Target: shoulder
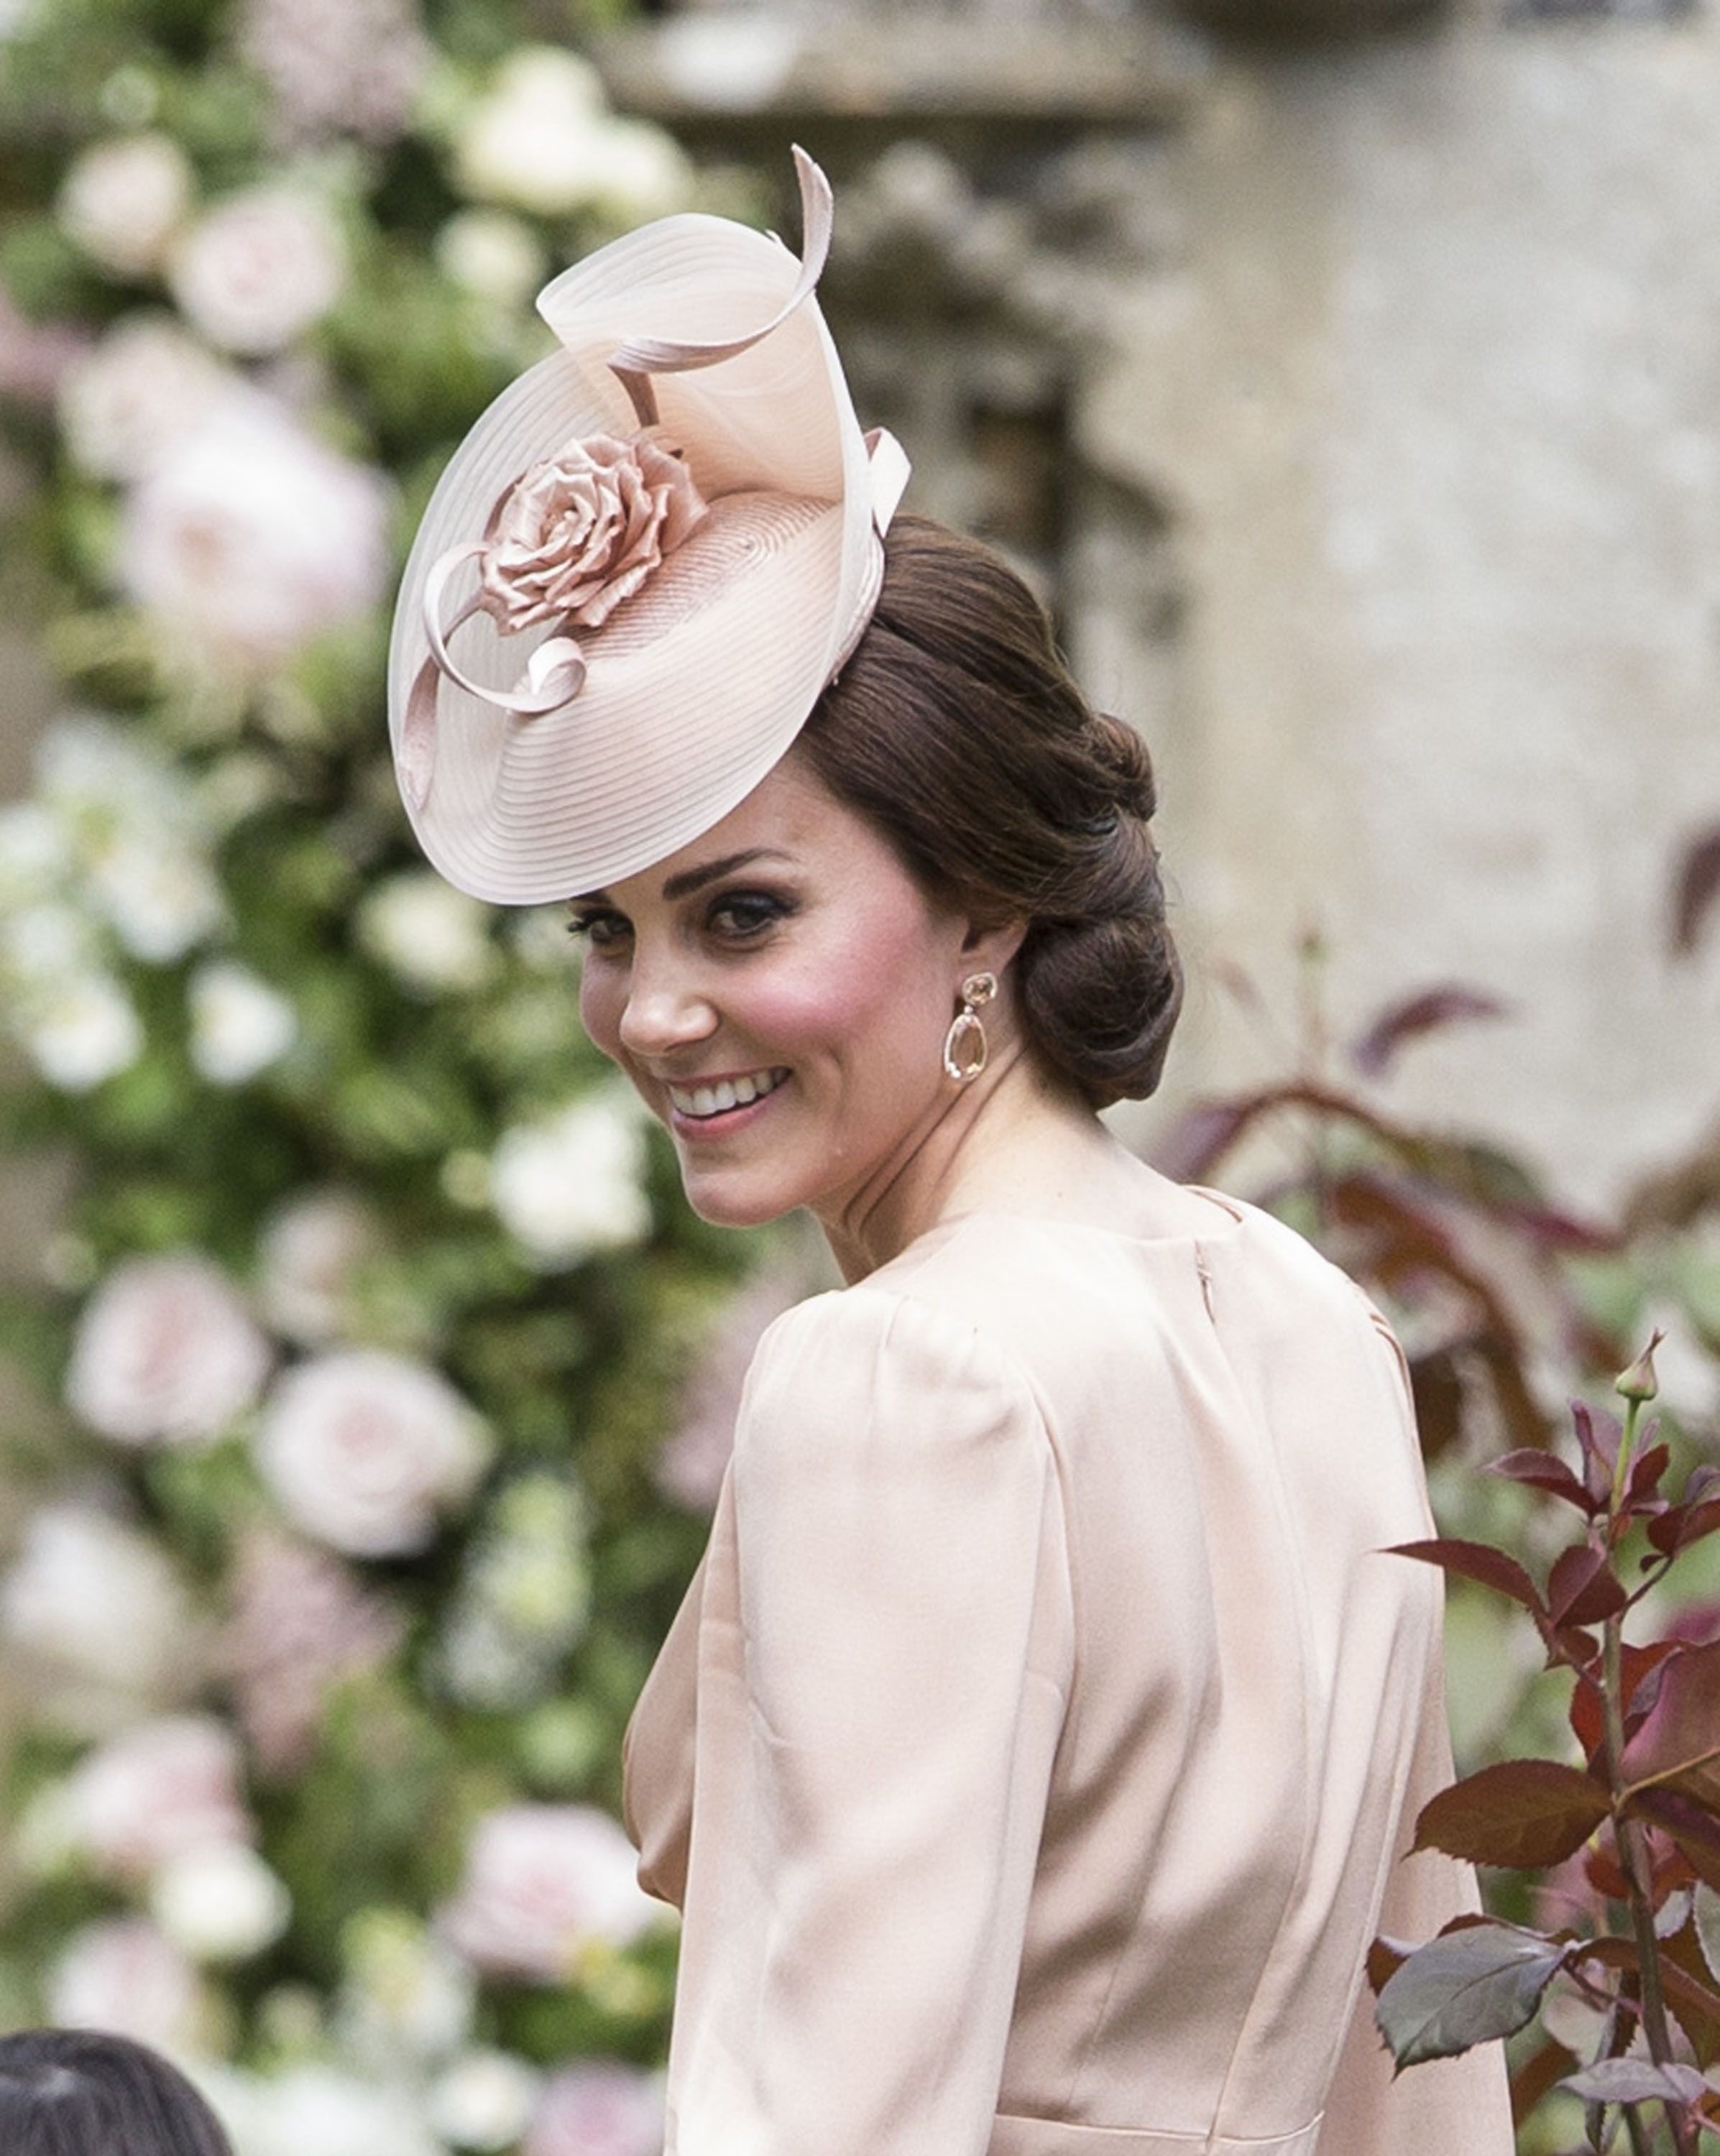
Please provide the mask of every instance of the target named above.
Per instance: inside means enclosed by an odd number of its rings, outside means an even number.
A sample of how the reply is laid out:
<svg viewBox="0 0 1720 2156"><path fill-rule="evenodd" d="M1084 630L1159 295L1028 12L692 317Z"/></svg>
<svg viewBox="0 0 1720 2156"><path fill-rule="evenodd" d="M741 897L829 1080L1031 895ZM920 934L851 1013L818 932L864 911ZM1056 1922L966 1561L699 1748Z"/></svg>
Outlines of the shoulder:
<svg viewBox="0 0 1720 2156"><path fill-rule="evenodd" d="M828 1446L857 1441L876 1448L901 1440L947 1449L1044 1432L1033 1386L1013 1354L973 1314L905 1281L879 1279L814 1296L776 1319L761 1340L747 1378L737 1433L737 1455L786 1443Z"/></svg>

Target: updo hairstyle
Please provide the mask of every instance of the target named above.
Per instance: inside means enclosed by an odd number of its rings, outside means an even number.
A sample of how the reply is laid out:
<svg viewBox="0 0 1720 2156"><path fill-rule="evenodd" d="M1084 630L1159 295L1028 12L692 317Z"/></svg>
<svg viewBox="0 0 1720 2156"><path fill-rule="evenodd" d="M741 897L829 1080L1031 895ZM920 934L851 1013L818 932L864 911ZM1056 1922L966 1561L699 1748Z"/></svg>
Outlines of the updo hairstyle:
<svg viewBox="0 0 1720 2156"><path fill-rule="evenodd" d="M28 2030L0 2037L0 2148L6 2156L233 2156L229 2141L210 2107L186 2076L154 2051L116 2034L55 2028Z"/></svg>
<svg viewBox="0 0 1720 2156"><path fill-rule="evenodd" d="M1156 798L1149 753L1132 726L1091 709L1057 654L1048 616L1020 578L987 548L926 519L899 515L887 535L882 593L873 618L840 675L824 691L798 740L797 749L830 793L881 831L922 887L988 926L1024 918L1029 923L1016 967L1026 1039L1045 1068L1095 1107L1149 1095L1157 1086L1182 997L1182 975L1168 925L1157 850L1148 829Z"/></svg>

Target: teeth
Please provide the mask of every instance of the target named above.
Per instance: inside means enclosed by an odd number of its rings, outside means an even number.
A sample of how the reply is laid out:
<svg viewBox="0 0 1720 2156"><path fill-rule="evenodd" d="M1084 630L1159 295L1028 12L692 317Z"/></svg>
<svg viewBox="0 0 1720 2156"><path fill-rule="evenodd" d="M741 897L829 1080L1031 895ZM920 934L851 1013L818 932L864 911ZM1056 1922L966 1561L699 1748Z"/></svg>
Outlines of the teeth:
<svg viewBox="0 0 1720 2156"><path fill-rule="evenodd" d="M673 1105L681 1114L705 1118L748 1104L773 1092L788 1075L785 1068L747 1074L735 1080L723 1080L713 1086L701 1086L689 1089L671 1086L667 1088Z"/></svg>

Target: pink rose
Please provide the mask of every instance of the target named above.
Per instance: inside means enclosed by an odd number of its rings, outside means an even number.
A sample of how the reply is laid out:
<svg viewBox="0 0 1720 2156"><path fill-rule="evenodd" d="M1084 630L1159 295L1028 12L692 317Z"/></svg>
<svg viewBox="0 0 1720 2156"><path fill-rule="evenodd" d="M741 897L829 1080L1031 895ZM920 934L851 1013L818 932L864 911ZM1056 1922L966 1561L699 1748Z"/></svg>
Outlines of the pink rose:
<svg viewBox="0 0 1720 2156"><path fill-rule="evenodd" d="M659 1491L674 1504L690 1512L711 1512L715 1507L732 1452L746 1375L764 1333L774 1320L824 1284L807 1265L792 1259L764 1265L742 1286L718 1316L682 1387L675 1424L652 1464L652 1477Z"/></svg>
<svg viewBox="0 0 1720 2156"><path fill-rule="evenodd" d="M678 449L646 433L629 442L603 434L567 444L553 456L528 469L514 485L497 510L482 559L482 603L503 629L511 633L559 619L589 629L598 629L620 603L632 595L706 516L708 508Z"/></svg>
<svg viewBox="0 0 1720 2156"><path fill-rule="evenodd" d="M193 327L221 348L249 357L276 353L329 311L339 296L347 275L340 229L328 209L316 198L285 184L257 187L230 197L208 212L178 243L167 272L174 296Z"/></svg>
<svg viewBox="0 0 1720 2156"><path fill-rule="evenodd" d="M489 1460L489 1439L471 1407L435 1372L423 1364L379 1350L355 1349L327 1353L298 1365L286 1374L269 1399L258 1434L255 1453L264 1478L292 1523L325 1544L347 1554L370 1558L413 1554L428 1547L438 1532L439 1515L467 1502Z"/></svg>
<svg viewBox="0 0 1720 2156"><path fill-rule="evenodd" d="M522 2144L522 2156L660 2156L665 2131L664 2101L658 2079L618 2061L589 2061L575 2063L549 2078L540 2096Z"/></svg>
<svg viewBox="0 0 1720 2156"><path fill-rule="evenodd" d="M388 573L388 492L381 473L339 454L309 432L285 407L256 390L234 390L217 398L198 423L165 447L131 495L121 519L116 569L123 588L192 652L252 665L272 664L335 624L363 613L381 595Z"/></svg>
<svg viewBox="0 0 1720 2156"><path fill-rule="evenodd" d="M55 1965L46 1986L49 2015L57 2025L107 2030L172 2054L198 2049L204 2016L196 1976L189 1962L151 1922L137 1917L93 1922L73 1935Z"/></svg>
<svg viewBox="0 0 1720 2156"><path fill-rule="evenodd" d="M239 1794L238 1746L226 1728L209 1717L182 1716L159 1719L111 1738L85 1759L69 1779L67 1794L74 1835L100 1871L123 1880L146 1879L167 1860L208 1844L250 1840L254 1829Z"/></svg>
<svg viewBox="0 0 1720 2156"><path fill-rule="evenodd" d="M9 1681L24 1675L34 1708L59 1726L85 1736L104 1733L136 1720L141 1710L182 1698L198 1687L205 1673L205 1650L189 1599L175 1568L155 1538L93 1509L64 1504L44 1507L28 1517L16 1563L0 1580L0 1638Z"/></svg>
<svg viewBox="0 0 1720 2156"><path fill-rule="evenodd" d="M196 1445L213 1442L257 1399L272 1358L269 1343L227 1277L204 1256L191 1253L128 1260L116 1267L81 1313L66 1383L68 1404L90 1427L118 1443Z"/></svg>
<svg viewBox="0 0 1720 2156"><path fill-rule="evenodd" d="M289 1774L303 1765L313 1745L325 1697L341 1680L378 1666L398 1646L403 1627L397 1612L381 1599L364 1592L337 1559L268 1530L257 1528L245 1536L234 1580L232 1614L222 1641L222 1661L233 1684L239 1719L262 1766L271 1774Z"/></svg>
<svg viewBox="0 0 1720 2156"><path fill-rule="evenodd" d="M443 1912L442 1927L451 1944L480 1969L547 1982L564 1982L575 1974L582 1951L591 1945L624 1946L655 1920L657 1907L637 1885L635 1853L619 1825L595 1807L521 1804L497 1809L480 1820L468 1846L465 1874L456 1897Z"/></svg>

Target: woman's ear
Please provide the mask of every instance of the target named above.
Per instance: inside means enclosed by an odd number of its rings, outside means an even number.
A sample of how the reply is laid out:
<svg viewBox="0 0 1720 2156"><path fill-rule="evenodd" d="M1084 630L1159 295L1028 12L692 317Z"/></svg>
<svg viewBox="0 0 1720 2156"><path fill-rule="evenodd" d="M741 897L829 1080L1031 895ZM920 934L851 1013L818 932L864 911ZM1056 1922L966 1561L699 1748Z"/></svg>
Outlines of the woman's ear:
<svg viewBox="0 0 1720 2156"><path fill-rule="evenodd" d="M961 952L965 968L969 972L989 972L999 977L1019 952L1029 925L1025 920L1014 920L1000 923L983 924L970 921Z"/></svg>

